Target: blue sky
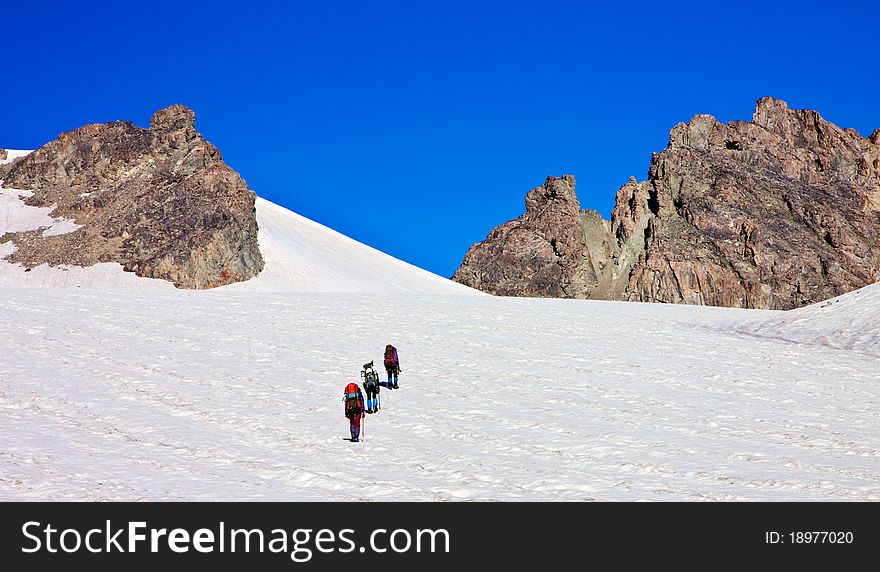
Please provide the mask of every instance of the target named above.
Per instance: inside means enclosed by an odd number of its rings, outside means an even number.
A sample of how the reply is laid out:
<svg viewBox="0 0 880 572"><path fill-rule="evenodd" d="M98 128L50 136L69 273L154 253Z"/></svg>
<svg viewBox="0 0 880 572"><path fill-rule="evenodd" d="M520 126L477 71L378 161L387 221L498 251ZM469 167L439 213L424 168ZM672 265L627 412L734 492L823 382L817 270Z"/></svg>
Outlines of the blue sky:
<svg viewBox="0 0 880 572"><path fill-rule="evenodd" d="M880 125L879 8L875 2L581 2L334 2L150 2L134 8L127 2L10 2L1 8L3 57L0 69L0 147L36 148L65 131L84 124L125 118L145 127L153 111L178 101L195 109L199 128L258 194L411 263L449 277L469 247L497 224L522 214L524 194L550 175L574 173L581 204L609 215L617 188L633 176L644 180L652 153L664 149L670 128L697 113L709 113L722 120L749 119L756 99L767 94L786 100L793 107L818 109L825 118L867 135Z"/></svg>

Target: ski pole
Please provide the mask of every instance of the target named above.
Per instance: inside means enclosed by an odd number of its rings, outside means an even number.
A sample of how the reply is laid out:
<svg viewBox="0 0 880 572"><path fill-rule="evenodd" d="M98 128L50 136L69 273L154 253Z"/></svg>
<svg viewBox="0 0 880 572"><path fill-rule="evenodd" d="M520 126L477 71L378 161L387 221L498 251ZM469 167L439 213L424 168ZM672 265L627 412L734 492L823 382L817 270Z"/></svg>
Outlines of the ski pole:
<svg viewBox="0 0 880 572"><path fill-rule="evenodd" d="M361 413L361 432L363 439L364 443L365 441L365 419L366 417L364 413Z"/></svg>

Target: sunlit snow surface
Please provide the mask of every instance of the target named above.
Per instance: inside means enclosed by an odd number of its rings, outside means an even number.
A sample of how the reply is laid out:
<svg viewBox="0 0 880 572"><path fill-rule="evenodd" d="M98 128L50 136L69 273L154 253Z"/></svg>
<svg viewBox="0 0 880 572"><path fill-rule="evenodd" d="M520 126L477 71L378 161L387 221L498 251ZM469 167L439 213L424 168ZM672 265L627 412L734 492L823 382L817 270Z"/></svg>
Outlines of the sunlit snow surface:
<svg viewBox="0 0 880 572"><path fill-rule="evenodd" d="M828 345L823 332L836 332L849 315L811 309L799 342L787 339L783 314L663 305L456 296L87 290L5 288L0 309L0 499L326 499L453 500L457 499L612 500L655 499L880 500L880 455L877 384L880 367L876 344L863 343L858 351ZM355 380L361 363L378 358L388 341L400 348L403 371L400 391L383 392L385 410L366 419L366 443L349 444L340 396L344 383ZM876 286L859 293L877 324L880 297Z"/></svg>
<svg viewBox="0 0 880 572"><path fill-rule="evenodd" d="M9 264L0 279L0 500L681 500L880 500L880 425L878 409L880 286L872 286L826 303L787 313L628 303L498 298L470 294L469 290L392 259L262 200L257 205L268 269L252 283L200 292L184 291L118 271L136 288L103 288L94 274L44 288L11 279L24 271ZM366 442L350 444L340 394L367 360L380 360L386 342L399 347L403 370L400 391L383 390L384 410L366 419Z"/></svg>
<svg viewBox="0 0 880 572"><path fill-rule="evenodd" d="M0 165L7 164L18 158L28 155L33 151L31 150L20 150L6 149L7 155L5 159L0 159Z"/></svg>

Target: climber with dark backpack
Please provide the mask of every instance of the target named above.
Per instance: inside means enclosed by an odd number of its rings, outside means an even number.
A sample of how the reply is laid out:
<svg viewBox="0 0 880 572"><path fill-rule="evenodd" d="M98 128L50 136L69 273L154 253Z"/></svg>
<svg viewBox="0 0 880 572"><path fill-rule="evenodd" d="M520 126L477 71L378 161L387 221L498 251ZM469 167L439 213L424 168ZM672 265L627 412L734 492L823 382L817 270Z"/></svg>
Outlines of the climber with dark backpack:
<svg viewBox="0 0 880 572"><path fill-rule="evenodd" d="M384 355L384 366L386 370L388 379L386 386L390 389L399 389L398 376L400 372L400 364L397 350L393 345L389 344L386 347Z"/></svg>
<svg viewBox="0 0 880 572"><path fill-rule="evenodd" d="M374 361L364 364L360 375L363 380L363 387L366 394L366 413L370 414L377 413L381 407L380 400L379 376L374 367Z"/></svg>
<svg viewBox="0 0 880 572"><path fill-rule="evenodd" d="M362 392L356 383L349 383L346 387L344 392L343 399L345 406L345 416L350 420L351 442L359 442L361 427L361 422L364 415L364 400Z"/></svg>

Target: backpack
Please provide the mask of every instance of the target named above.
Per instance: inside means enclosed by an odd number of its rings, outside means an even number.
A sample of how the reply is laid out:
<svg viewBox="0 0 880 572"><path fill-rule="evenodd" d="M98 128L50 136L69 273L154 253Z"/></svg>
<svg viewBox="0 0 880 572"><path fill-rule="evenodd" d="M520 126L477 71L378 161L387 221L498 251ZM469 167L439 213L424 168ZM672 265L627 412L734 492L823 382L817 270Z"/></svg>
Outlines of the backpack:
<svg viewBox="0 0 880 572"><path fill-rule="evenodd" d="M362 402L360 388L354 383L350 383L346 386L344 395L345 409L345 416L348 417L360 413L362 409L361 404Z"/></svg>
<svg viewBox="0 0 880 572"><path fill-rule="evenodd" d="M389 344L386 348L384 356L384 364L386 369L397 369L397 355L396 348Z"/></svg>
<svg viewBox="0 0 880 572"><path fill-rule="evenodd" d="M379 378L378 374L372 366L373 365L368 365L362 373L362 377L364 378L364 388L369 391L378 391L379 385Z"/></svg>

